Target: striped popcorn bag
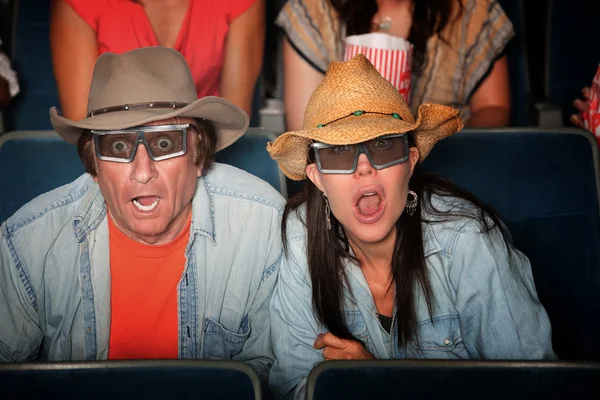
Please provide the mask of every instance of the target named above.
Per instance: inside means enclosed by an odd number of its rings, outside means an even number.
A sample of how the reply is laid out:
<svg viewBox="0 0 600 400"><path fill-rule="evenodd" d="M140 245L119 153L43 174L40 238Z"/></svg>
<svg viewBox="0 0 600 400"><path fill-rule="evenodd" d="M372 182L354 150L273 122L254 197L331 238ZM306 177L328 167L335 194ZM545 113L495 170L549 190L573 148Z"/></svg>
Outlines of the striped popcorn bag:
<svg viewBox="0 0 600 400"><path fill-rule="evenodd" d="M600 64L593 79L592 83L590 96L589 101L589 107L587 111L583 114L584 124L585 128L593 133L600 145Z"/></svg>
<svg viewBox="0 0 600 400"><path fill-rule="evenodd" d="M382 33L369 33L369 34L349 36L344 39L345 43L344 61L350 60L357 54L363 54L372 63L382 76L395 86L405 99L407 103L409 102L411 86L412 44L402 38Z"/></svg>

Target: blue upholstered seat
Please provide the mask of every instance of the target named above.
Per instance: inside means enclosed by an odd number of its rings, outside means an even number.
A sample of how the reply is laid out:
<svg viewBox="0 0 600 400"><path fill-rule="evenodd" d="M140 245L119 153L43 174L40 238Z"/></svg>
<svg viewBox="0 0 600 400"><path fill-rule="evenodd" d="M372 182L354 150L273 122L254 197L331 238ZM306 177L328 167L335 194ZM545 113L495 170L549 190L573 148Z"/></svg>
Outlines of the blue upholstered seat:
<svg viewBox="0 0 600 400"><path fill-rule="evenodd" d="M503 362L443 360L378 360L374 361L331 361L319 364L310 373L306 387L307 400L401 399L405 400L444 399L478 400L484 397L488 400L523 399L534 399L557 400L567 398L593 399L600 396L600 363L534 362L523 362L507 361Z"/></svg>
<svg viewBox="0 0 600 400"><path fill-rule="evenodd" d="M425 170L449 177L494 207L508 225L516 246L530 258L538 293L552 321L554 347L560 357L571 359L588 359L600 360L600 350L596 344L600 331L600 322L596 316L600 315L600 227L598 169L598 151L596 141L589 132L575 129L552 130L526 129L500 129L485 131L464 131L439 143L422 165Z"/></svg>
<svg viewBox="0 0 600 400"><path fill-rule="evenodd" d="M217 361L162 360L164 361L106 361L59 363L37 363L0 365L0 383L5 398L34 398L106 400L131 399L203 399L260 400L263 396L260 381L255 371L247 365L240 362Z"/></svg>
<svg viewBox="0 0 600 400"><path fill-rule="evenodd" d="M581 95L581 89L585 86L590 86L595 73L600 62L600 37L597 27L600 16L600 2L584 0L549 0L548 5L547 40L546 47L545 97L560 106L562 110L565 122L576 111L572 106L573 100Z"/></svg>

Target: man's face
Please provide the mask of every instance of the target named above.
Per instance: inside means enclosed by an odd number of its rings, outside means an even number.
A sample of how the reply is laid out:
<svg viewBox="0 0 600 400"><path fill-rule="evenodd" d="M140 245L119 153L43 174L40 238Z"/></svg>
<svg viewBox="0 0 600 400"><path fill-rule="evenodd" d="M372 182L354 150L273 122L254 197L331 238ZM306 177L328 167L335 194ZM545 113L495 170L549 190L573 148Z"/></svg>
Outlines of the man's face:
<svg viewBox="0 0 600 400"><path fill-rule="evenodd" d="M191 201L195 192L198 177L202 174L202 167L194 163L194 146L193 135L199 135L192 127L187 130L187 151L183 155L159 161L152 161L144 144L139 143L134 161L127 163L100 160L96 157L98 175L94 178L98 184L105 200L112 219L118 228L129 237L137 241L148 244L160 244L167 243L174 239L185 227L191 212ZM153 122L148 125L161 125L194 123L193 119L179 118Z"/></svg>

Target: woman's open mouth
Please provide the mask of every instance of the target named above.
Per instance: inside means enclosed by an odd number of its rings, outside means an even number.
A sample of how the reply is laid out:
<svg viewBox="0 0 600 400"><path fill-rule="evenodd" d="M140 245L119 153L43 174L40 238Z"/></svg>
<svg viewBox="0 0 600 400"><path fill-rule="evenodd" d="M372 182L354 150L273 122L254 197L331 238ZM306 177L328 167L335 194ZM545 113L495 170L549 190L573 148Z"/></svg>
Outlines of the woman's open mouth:
<svg viewBox="0 0 600 400"><path fill-rule="evenodd" d="M368 224L377 222L383 214L385 207L385 203L382 189L378 187L366 187L358 190L355 198L355 203L354 208L355 216L359 222Z"/></svg>

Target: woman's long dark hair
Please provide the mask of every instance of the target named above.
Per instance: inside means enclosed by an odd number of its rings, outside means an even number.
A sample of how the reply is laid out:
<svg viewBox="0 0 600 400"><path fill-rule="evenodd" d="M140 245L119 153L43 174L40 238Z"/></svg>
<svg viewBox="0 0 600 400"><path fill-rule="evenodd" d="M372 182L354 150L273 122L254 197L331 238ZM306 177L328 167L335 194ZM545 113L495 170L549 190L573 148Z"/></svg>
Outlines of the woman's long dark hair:
<svg viewBox="0 0 600 400"><path fill-rule="evenodd" d="M396 236L391 264L391 273L395 287L396 320L398 325L398 343L399 347L412 341L418 342L416 303L416 289L419 285L425 297L431 317L432 292L424 253L422 224L431 222L422 218L421 210L439 220L450 220L456 218L471 218L480 222L482 232L487 233L498 226L510 254L511 250L510 236L494 209L463 188L455 184L446 178L431 174L421 173L419 165L416 165L410 181L410 189L416 192L419 200L415 213L411 216L404 212L396 224ZM339 222L331 215L332 230L327 230L325 223L325 205L322 193L309 179L304 189L289 199L285 207L282 226L283 241L287 250L286 228L288 215L306 202L306 217L304 221L307 231L307 261L312 283L312 301L317 320L336 336L346 339L355 339L349 330L344 315L344 284L347 280L345 265L348 259L353 259L349 252L349 243ZM432 203L432 195L455 199L456 206L449 210L439 210ZM412 146L413 136L409 134L409 141ZM472 207L464 206L469 203Z"/></svg>
<svg viewBox="0 0 600 400"><path fill-rule="evenodd" d="M440 34L450 21L454 6L459 6L462 13L462 0L412 0L413 9L411 26L407 40L413 44L413 61L412 70L418 73L427 61L427 42L430 37L437 33L443 41L444 39ZM378 9L377 5L375 0L329 0L346 26L346 35L355 35L368 33L372 31L372 21ZM458 12L457 18L462 14Z"/></svg>

